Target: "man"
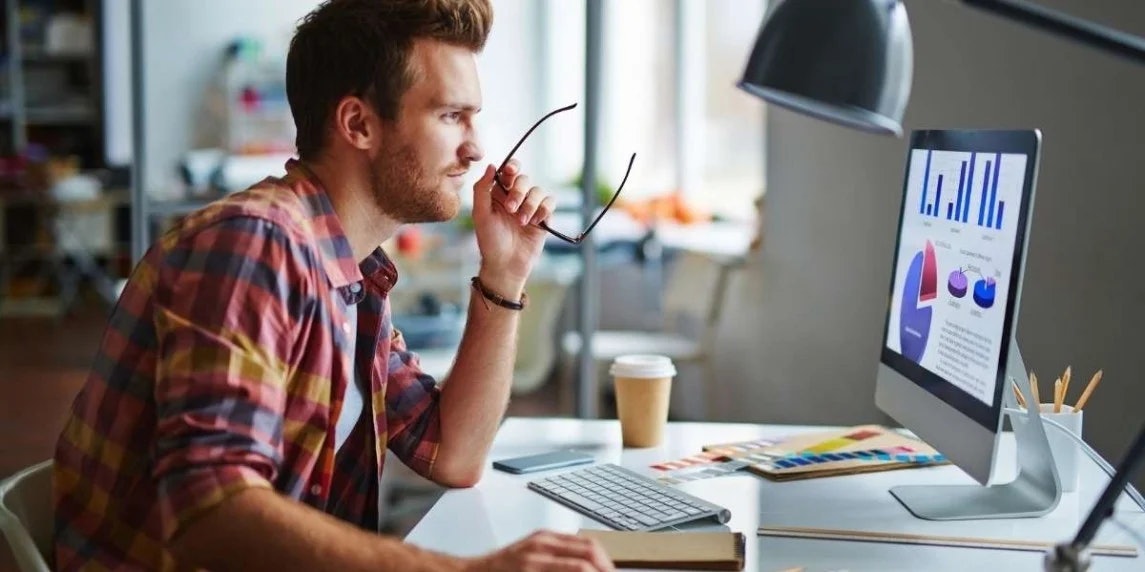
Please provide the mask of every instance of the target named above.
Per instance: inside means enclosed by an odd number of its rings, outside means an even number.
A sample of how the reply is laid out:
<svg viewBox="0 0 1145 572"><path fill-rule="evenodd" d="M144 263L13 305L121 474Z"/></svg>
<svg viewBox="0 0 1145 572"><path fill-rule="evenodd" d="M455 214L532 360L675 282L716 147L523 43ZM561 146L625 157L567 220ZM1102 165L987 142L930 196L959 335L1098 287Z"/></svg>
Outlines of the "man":
<svg viewBox="0 0 1145 572"><path fill-rule="evenodd" d="M472 123L482 101L474 62L493 21L488 0L329 0L306 17L297 29L288 57L287 92L296 124L299 159L288 162L285 178L268 180L192 215L158 241L136 267L112 317L92 370L60 438L55 459L56 564L59 568L299 570L601 570L611 568L599 546L574 536L539 533L483 558L460 559L427 552L378 534L378 481L386 448L415 470L442 485L464 487L477 483L508 398L524 283L543 248L544 232L535 226L550 216L554 202L512 163L499 174L509 193L495 186L492 164L473 187L475 227L481 262L454 371L441 386L418 370L418 362L390 323L387 296L398 277L379 246L403 224L447 220L458 214L462 177L483 155Z"/></svg>

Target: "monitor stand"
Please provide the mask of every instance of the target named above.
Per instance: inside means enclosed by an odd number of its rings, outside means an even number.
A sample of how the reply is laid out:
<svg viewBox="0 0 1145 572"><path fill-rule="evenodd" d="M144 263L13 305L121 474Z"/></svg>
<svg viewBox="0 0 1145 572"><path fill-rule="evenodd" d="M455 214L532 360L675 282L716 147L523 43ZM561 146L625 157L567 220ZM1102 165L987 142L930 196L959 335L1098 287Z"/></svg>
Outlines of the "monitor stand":
<svg viewBox="0 0 1145 572"><path fill-rule="evenodd" d="M1013 482L990 486L970 485L911 485L892 488L890 492L916 517L929 520L953 520L1037 517L1052 511L1060 501L1061 493L1060 480L1047 439L1039 408L1034 406L1024 414L1010 413L1017 449L1018 474ZM1011 342L1006 378L1014 380L1028 399L1032 394L1026 370L1016 342ZM1019 406L1012 391L1003 388L1003 408L1017 410Z"/></svg>

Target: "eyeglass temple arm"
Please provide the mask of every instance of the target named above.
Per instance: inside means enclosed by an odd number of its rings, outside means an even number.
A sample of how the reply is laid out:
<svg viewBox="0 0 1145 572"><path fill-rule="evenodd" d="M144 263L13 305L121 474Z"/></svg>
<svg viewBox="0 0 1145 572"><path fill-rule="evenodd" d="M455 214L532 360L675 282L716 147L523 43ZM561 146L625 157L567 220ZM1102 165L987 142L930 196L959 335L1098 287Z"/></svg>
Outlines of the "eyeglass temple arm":
<svg viewBox="0 0 1145 572"><path fill-rule="evenodd" d="M554 115L562 112L571 110L577 107L578 103L574 103L552 111L547 114L534 123L532 127L524 134L514 146L504 160L497 170L496 174L498 178L497 182L504 192L508 192L504 185L498 180L501 172L513 157L520 147L537 128L545 121Z"/></svg>
<svg viewBox="0 0 1145 572"><path fill-rule="evenodd" d="M579 243L590 233L603 217L608 212L619 196L628 178L637 153L633 153L630 158L625 174L620 184L610 200L598 214L592 222L579 236L575 238L575 242ZM540 226L551 232L554 232L543 222Z"/></svg>

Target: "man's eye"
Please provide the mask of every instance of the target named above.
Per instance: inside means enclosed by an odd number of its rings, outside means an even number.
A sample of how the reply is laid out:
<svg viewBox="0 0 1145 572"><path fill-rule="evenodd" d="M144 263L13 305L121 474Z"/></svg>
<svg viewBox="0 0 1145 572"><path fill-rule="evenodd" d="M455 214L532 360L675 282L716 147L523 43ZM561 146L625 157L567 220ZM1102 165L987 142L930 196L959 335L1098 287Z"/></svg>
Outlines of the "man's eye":
<svg viewBox="0 0 1145 572"><path fill-rule="evenodd" d="M450 122L455 122L460 120L461 116L461 112L450 112L443 115L443 119Z"/></svg>

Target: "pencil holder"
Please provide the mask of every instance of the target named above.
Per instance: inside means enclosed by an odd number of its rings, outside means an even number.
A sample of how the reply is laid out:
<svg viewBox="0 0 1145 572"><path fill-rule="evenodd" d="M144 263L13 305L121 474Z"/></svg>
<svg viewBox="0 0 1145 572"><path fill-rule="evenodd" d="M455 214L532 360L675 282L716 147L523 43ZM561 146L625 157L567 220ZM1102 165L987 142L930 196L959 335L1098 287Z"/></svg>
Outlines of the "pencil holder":
<svg viewBox="0 0 1145 572"><path fill-rule="evenodd" d="M1063 492L1075 492L1079 485L1078 460L1081 446L1068 436L1063 433L1061 428L1053 426L1049 423L1044 423L1046 434L1054 461L1058 470ZM1073 407L1063 404L1058 413L1054 413L1054 403L1043 403L1040 408L1041 416L1045 419L1055 421L1074 434L1080 439L1082 434L1084 410L1080 410L1075 413Z"/></svg>

